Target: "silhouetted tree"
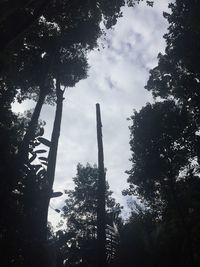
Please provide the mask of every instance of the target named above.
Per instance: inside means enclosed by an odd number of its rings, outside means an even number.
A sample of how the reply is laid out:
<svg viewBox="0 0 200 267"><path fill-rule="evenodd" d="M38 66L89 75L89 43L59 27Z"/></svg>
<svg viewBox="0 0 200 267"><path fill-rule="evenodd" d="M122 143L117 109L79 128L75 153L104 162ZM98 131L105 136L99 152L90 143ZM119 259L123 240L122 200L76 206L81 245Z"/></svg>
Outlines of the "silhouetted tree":
<svg viewBox="0 0 200 267"><path fill-rule="evenodd" d="M129 219L124 224L121 229L120 234L119 262L118 266L125 266L129 267L136 266L134 267L146 266L150 267L155 265L157 255L156 252L157 250L158 224L155 220L154 214L150 210L140 206L136 203L134 204L135 208L132 211Z"/></svg>
<svg viewBox="0 0 200 267"><path fill-rule="evenodd" d="M200 65L199 67L200 54L199 50L200 44L200 36L198 15L200 10L200 5L199 1L191 0L193 1L183 0L177 0L170 4L171 14L165 13L164 14L169 23L168 33L164 35L167 45L164 54L159 54L158 58L159 60L158 65L150 71L150 76L146 88L152 92L155 97L159 96L163 98L175 98L189 109L193 111L195 116L199 124L199 91Z"/></svg>
<svg viewBox="0 0 200 267"><path fill-rule="evenodd" d="M174 206L177 201L176 197L177 195L177 185L179 182L181 170L182 171L191 169L191 162L197 155L195 147L199 138L195 135L198 128L194 121L192 116L188 113L186 109L176 105L173 101L165 101L163 102L158 102L152 105L148 103L140 112L136 112L131 118L133 123L130 128L131 134L131 139L130 143L131 147L133 168L128 172L130 176L128 182L135 185L130 187L130 193L137 193L153 207L158 205L158 211L162 211L166 204Z"/></svg>
<svg viewBox="0 0 200 267"><path fill-rule="evenodd" d="M97 202L98 180L98 169L95 165L93 166L87 164L85 167L78 163L77 170L77 175L73 179L75 186L74 190L66 190L67 198L65 202L65 206L63 208L63 217L67 227L65 231L68 235L70 234L72 235L70 239L67 239L65 246L67 254L65 254L66 266L72 266L75 262L81 266L97 266L97 256L96 252L97 246ZM109 187L107 183L106 190L106 223L112 226L113 222L120 227L121 223L121 219L119 216L121 211L121 207L115 200L112 196L112 191L109 190Z"/></svg>

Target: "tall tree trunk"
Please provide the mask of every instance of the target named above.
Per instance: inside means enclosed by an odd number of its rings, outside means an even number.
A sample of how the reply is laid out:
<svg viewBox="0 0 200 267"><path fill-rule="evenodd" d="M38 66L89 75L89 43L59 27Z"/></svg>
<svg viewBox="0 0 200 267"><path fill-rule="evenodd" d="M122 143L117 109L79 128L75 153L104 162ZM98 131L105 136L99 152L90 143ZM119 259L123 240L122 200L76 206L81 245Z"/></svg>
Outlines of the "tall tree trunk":
<svg viewBox="0 0 200 267"><path fill-rule="evenodd" d="M54 181L56 164L57 152L58 148L58 144L60 133L62 115L63 103L63 99L64 90L61 89L60 82L57 78L56 85L57 103L56 108L56 112L53 129L51 139L51 144L48 157L47 176L48 190L47 195L46 193L44 197L43 210L44 213L43 222L45 230L44 233L46 237L46 235L48 212L49 202L52 195L52 190Z"/></svg>
<svg viewBox="0 0 200 267"><path fill-rule="evenodd" d="M49 252L49 248L47 244L47 230L48 214L49 202L52 195L53 189L52 191L54 179L56 163L58 144L60 133L61 121L62 117L63 99L63 95L64 91L60 87L60 83L57 78L56 85L56 90L57 98L56 111L53 128L51 139L51 143L48 156L48 163L46 176L47 182L46 188L43 188L40 198L40 202L38 208L38 215L36 219L35 217L35 222L37 226L36 229L36 233L38 241L39 241L38 246L42 253L39 257L40 257L40 262L39 267L48 266L49 256L50 258ZM36 254L38 251L36 247Z"/></svg>
<svg viewBox="0 0 200 267"><path fill-rule="evenodd" d="M40 88L40 93L38 101L36 105L32 116L26 132L22 142L21 143L18 148L18 153L15 159L15 171L14 175L11 175L11 180L9 185L7 189L8 190L8 194L12 192L12 190L16 188L16 186L21 178L21 171L22 171L24 167L24 163L27 161L28 157L29 149L29 145L34 138L37 125L38 125L38 121L45 98L47 93L47 88L43 87Z"/></svg>
<svg viewBox="0 0 200 267"><path fill-rule="evenodd" d="M56 161L57 154L58 144L60 133L61 124L62 116L63 103L64 97L63 99L64 90L62 90L60 84L60 82L57 78L56 85L56 91L57 99L56 112L53 129L51 140L51 146L49 151L48 160L47 174L49 186L51 190L52 189L54 180L55 173Z"/></svg>
<svg viewBox="0 0 200 267"><path fill-rule="evenodd" d="M28 151L30 142L34 139L35 135L36 128L38 124L39 117L43 106L46 95L46 90L42 90L45 88L42 88L41 87L38 101L36 105L27 130L23 140L22 143L19 148L19 155L25 160L28 155Z"/></svg>
<svg viewBox="0 0 200 267"><path fill-rule="evenodd" d="M100 105L96 103L96 108L97 128L97 132L98 152L98 171L99 169L98 178L98 192L97 219L97 232L98 252L98 266L101 267L105 267L106 265L106 236L105 229L106 225L105 210L105 193L106 187L105 180L104 159L103 151L102 132L102 127L100 109Z"/></svg>

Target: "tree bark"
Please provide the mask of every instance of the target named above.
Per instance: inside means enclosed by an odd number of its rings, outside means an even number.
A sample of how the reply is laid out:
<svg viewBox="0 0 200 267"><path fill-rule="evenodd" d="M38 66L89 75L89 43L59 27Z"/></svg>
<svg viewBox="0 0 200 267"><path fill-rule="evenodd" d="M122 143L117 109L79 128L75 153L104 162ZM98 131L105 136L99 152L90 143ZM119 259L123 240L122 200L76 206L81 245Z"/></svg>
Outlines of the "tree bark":
<svg viewBox="0 0 200 267"><path fill-rule="evenodd" d="M58 145L60 133L62 115L63 103L64 97L63 99L64 90L61 89L59 79L57 79L56 84L57 103L56 108L56 112L53 129L51 139L51 144L48 157L47 176L48 189L47 194L44 195L44 201L43 206L44 218L45 236L46 234L47 226L48 212L49 202L52 195L53 189L52 191L55 175L56 161L57 155Z"/></svg>
<svg viewBox="0 0 200 267"><path fill-rule="evenodd" d="M46 92L40 88L40 92L38 101L36 105L27 130L21 145L19 148L19 154L21 158L21 155L23 159L26 159L28 156L28 151L30 142L34 139L35 135L36 128L38 124L39 117L43 106L46 95Z"/></svg>
<svg viewBox="0 0 200 267"><path fill-rule="evenodd" d="M47 174L49 186L51 189L53 186L54 178L55 174L56 160L58 147L58 143L60 134L61 122L62 118L63 100L64 100L63 96L64 92L65 91L60 88L60 83L58 79L57 78L56 85L57 103L56 108L56 112L53 129L51 140L51 146L49 151L48 160Z"/></svg>
<svg viewBox="0 0 200 267"><path fill-rule="evenodd" d="M97 232L98 252L98 266L101 267L105 267L106 265L106 234L105 229L106 225L105 210L105 193L106 187L105 180L104 159L103 149L102 132L102 127L100 109L100 105L96 103L96 108L97 128L97 132L98 152L98 167L99 171L98 184L98 194L97 199L98 197L97 216Z"/></svg>

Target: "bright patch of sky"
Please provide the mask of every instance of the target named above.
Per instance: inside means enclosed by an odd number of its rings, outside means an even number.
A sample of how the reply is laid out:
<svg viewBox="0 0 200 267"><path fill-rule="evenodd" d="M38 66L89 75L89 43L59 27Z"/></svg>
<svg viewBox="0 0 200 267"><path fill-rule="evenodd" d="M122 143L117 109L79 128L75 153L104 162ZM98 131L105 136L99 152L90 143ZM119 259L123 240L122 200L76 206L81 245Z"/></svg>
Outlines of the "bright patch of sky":
<svg viewBox="0 0 200 267"><path fill-rule="evenodd" d="M139 110L147 102L152 101L151 94L144 89L149 75L149 70L157 65L157 56L159 52L163 52L165 47L165 43L162 37L167 31L167 21L162 17L162 12L167 10L168 0L160 0L155 3L153 8L147 6L143 3L133 8L123 8L123 17L119 19L117 24L113 29L108 31L105 40L103 40L104 49L92 51L88 56L90 67L87 79L81 81L73 88L69 88L65 93L62 123L57 162L54 191L62 191L73 188L73 183L72 179L76 174L76 167L79 162L84 165L88 162L92 164L97 163L96 119L95 116L95 104L100 102L103 127L103 136L105 160L105 166L107 169L106 177L117 201L126 207L126 200L121 193L122 190L128 187L125 171L130 169L131 165L129 159L131 156L129 144L129 123L127 119L133 113L133 109ZM41 114L41 118L46 121L45 132L45 137L50 138L55 111L55 107L45 105ZM55 227L60 218L58 214L51 208L49 210L49 219ZM56 209L63 207L64 194L63 197L57 198L51 200L51 207ZM30 102L26 101L23 106L15 105L15 110L22 111L30 107ZM127 208L125 208L124 215L126 215Z"/></svg>

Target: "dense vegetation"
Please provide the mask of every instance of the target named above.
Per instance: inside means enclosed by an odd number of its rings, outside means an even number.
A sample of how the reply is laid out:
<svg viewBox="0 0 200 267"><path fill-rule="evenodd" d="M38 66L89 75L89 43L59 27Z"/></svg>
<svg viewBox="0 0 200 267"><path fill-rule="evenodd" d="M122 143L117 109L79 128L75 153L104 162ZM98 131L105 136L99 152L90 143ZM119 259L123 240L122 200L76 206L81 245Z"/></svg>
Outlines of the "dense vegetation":
<svg viewBox="0 0 200 267"><path fill-rule="evenodd" d="M0 1L0 35L1 39L0 50L0 143L1 147L0 162L0 197L1 205L0 230L1 261L7 266L89 266L97 266L98 247L97 242L97 197L99 172L96 166L78 164L77 175L73 180L75 184L74 190L66 190L66 200L62 212L63 229L53 233L47 222L48 207L50 199L61 194L52 190L53 186L65 88L75 86L78 81L87 77L88 64L87 59L88 52L97 47L97 40L103 33L101 22L108 29L115 25L121 15L121 7L125 5L134 6L137 0L83 1L79 0L41 1L36 0L12 1ZM200 158L200 92L200 26L198 18L200 11L200 2L195 0L177 0L169 5L172 13L163 15L169 22L168 32L164 36L166 43L165 54L158 54L158 65L150 71L150 76L145 88L151 92L154 97L154 103L149 103L130 117L130 143L132 168L127 171L129 188L124 190L124 194L138 197L140 202L133 204L131 217L125 223L120 216L121 207L114 199L107 183L105 196L106 204L106 253L108 266L149 266L179 266L183 267L200 266L200 180L199 176ZM56 105L55 118L50 141L43 138L45 123L39 119L43 103ZM27 98L37 101L33 113L17 114L13 113L11 106L14 101L21 102ZM145 1L151 6L153 1ZM40 144L46 147L41 149Z"/></svg>
<svg viewBox="0 0 200 267"><path fill-rule="evenodd" d="M150 71L150 75L146 89L152 92L155 99L155 104L148 104L138 112L134 113L131 117L132 124L130 128L131 134L130 144L132 153L132 169L128 171L129 176L128 181L130 185L125 193L138 195L152 215L153 229L149 228L148 238L153 238L152 244L156 245L149 249L154 257L149 257L148 266L199 266L200 262L200 235L200 226L199 222L200 206L199 152L199 100L200 96L199 89L200 80L199 63L200 31L197 15L200 9L200 1L177 1L170 4L171 14L163 13L169 23L168 33L164 35L167 45L164 54L158 54L158 65ZM146 224L146 216L141 221ZM138 221L133 220L132 227Z"/></svg>

